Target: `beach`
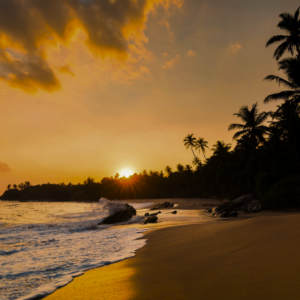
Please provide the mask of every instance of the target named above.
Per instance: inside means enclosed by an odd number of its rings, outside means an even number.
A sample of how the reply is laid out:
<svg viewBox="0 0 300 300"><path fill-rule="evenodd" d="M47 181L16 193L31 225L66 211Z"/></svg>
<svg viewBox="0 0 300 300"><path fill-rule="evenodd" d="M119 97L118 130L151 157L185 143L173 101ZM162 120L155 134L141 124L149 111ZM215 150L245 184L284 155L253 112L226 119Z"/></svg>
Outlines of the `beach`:
<svg viewBox="0 0 300 300"><path fill-rule="evenodd" d="M60 299L171 299L264 299L300 299L299 279L300 275L300 262L299 258L300 244L300 215L298 211L282 212L265 211L260 213L247 215L245 219L234 219L182 226L175 226L148 231L144 236L147 240L147 245L137 251L136 256L117 263L88 271L83 275L74 279L71 283L45 298L49 300ZM192 202L189 207L194 206Z"/></svg>

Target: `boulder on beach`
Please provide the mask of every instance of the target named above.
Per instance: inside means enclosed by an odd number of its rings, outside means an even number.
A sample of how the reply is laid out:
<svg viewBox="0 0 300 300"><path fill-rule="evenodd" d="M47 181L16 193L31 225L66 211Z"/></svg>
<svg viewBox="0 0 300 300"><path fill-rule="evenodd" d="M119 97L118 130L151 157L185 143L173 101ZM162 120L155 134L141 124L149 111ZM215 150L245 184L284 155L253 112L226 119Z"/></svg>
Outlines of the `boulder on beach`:
<svg viewBox="0 0 300 300"><path fill-rule="evenodd" d="M231 217L235 217L238 215L238 211L242 211L246 213L251 213L258 212L262 210L262 208L257 198L253 195L244 195L232 201L227 201L212 209L205 210L207 211L205 212L211 213L212 216L217 217L226 218Z"/></svg>
<svg viewBox="0 0 300 300"><path fill-rule="evenodd" d="M145 213L144 216L149 216L149 213Z"/></svg>
<svg viewBox="0 0 300 300"><path fill-rule="evenodd" d="M172 214L177 214L177 211L176 210L171 213Z"/></svg>
<svg viewBox="0 0 300 300"><path fill-rule="evenodd" d="M160 211L156 213L151 213L150 216L154 216L160 214L162 212Z"/></svg>
<svg viewBox="0 0 300 300"><path fill-rule="evenodd" d="M166 202L162 203L159 203L153 206L150 210L157 210L161 209L166 208L174 207L174 203Z"/></svg>
<svg viewBox="0 0 300 300"><path fill-rule="evenodd" d="M125 222L132 218L133 215L136 215L136 211L133 207L128 204L125 204L123 209L107 217L97 225L108 224L112 224L116 223Z"/></svg>
<svg viewBox="0 0 300 300"><path fill-rule="evenodd" d="M144 222L144 224L151 223L156 223L158 219L158 217L156 216L149 216Z"/></svg>

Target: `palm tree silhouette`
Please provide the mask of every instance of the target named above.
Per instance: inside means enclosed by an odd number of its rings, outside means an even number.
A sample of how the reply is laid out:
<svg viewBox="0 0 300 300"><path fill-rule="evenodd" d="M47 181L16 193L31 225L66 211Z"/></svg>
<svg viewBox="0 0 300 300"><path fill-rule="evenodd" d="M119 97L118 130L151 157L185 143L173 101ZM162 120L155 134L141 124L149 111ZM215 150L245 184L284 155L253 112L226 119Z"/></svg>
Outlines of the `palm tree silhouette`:
<svg viewBox="0 0 300 300"><path fill-rule="evenodd" d="M214 161L218 162L219 165L223 163L223 161L227 161L225 160L230 156L230 152L231 144L227 144L223 141L217 141L216 143L211 150L214 151L212 158Z"/></svg>
<svg viewBox="0 0 300 300"><path fill-rule="evenodd" d="M188 172L192 172L192 168L189 164L185 166L185 170Z"/></svg>
<svg viewBox="0 0 300 300"><path fill-rule="evenodd" d="M249 111L249 106L242 106L239 111L240 112L233 114L240 118L245 124L237 124L235 123L230 125L228 129L229 130L242 129L235 133L233 137L234 140L238 140L238 139L249 142L252 147L255 148L261 143L265 142L265 136L268 131L268 126L262 125L266 120L270 113L264 112L258 113L257 103L254 103Z"/></svg>
<svg viewBox="0 0 300 300"><path fill-rule="evenodd" d="M168 175L168 178L172 173L172 168L170 166L166 166L165 171Z"/></svg>
<svg viewBox="0 0 300 300"><path fill-rule="evenodd" d="M223 141L217 141L216 144L214 144L212 149L210 150L214 151L213 155L216 156L222 156L230 153L229 151L231 147L231 144L227 144Z"/></svg>
<svg viewBox="0 0 300 300"><path fill-rule="evenodd" d="M295 49L300 56L300 25L299 14L300 6L293 15L289 13L285 13L278 15L282 20L278 23L277 27L286 32L286 35L277 35L270 38L267 43L266 47L273 44L278 42L282 42L277 48L274 53L275 60L279 60L282 55L288 50L293 56Z"/></svg>
<svg viewBox="0 0 300 300"><path fill-rule="evenodd" d="M195 134L191 134L187 135L183 141L185 146L186 146L186 149L192 148L191 149L194 156L195 157L196 157L194 152L193 149L195 146L196 139L193 135Z"/></svg>
<svg viewBox="0 0 300 300"><path fill-rule="evenodd" d="M200 138L196 141L195 146L196 150L199 150L200 153L202 151L203 154L206 161L205 151L207 150L204 148L208 148L208 142L203 139L205 138Z"/></svg>
<svg viewBox="0 0 300 300"><path fill-rule="evenodd" d="M184 169L184 166L180 164L176 164L178 165L176 166L179 173L183 173Z"/></svg>
<svg viewBox="0 0 300 300"><path fill-rule="evenodd" d="M267 103L271 101L282 100L293 100L300 103L300 59L296 58L288 58L282 60L278 63L279 69L283 71L287 78L286 80L278 76L272 75L268 75L264 80L275 81L280 85L282 85L288 88L288 90L282 91L278 93L272 94L265 98L264 103Z"/></svg>
<svg viewBox="0 0 300 300"><path fill-rule="evenodd" d="M271 135L278 134L281 139L289 142L292 141L295 136L294 131L295 127L299 127L300 121L300 108L298 104L292 101L285 101L282 105L278 106L277 111L271 113L272 120L270 123Z"/></svg>
<svg viewBox="0 0 300 300"><path fill-rule="evenodd" d="M202 164L200 159L196 156L193 160L192 163L192 164L196 166L200 166Z"/></svg>

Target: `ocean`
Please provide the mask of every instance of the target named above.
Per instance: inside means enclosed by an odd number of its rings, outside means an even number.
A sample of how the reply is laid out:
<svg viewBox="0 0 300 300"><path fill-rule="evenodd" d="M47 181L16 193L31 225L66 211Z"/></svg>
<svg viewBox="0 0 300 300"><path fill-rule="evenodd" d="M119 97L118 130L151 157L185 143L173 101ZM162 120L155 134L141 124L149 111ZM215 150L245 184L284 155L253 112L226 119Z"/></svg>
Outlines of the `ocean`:
<svg viewBox="0 0 300 300"><path fill-rule="evenodd" d="M70 282L75 277L81 275L84 271L116 262L134 256L136 251L145 245L147 239L139 239L147 229L127 228L116 228L106 225L96 226L104 217L118 210L123 204L119 202L113 202L106 199L102 199L97 203L34 202L0 201L0 300L17 300L33 299L47 295ZM144 208L152 203L137 204L131 203L136 209ZM143 221L143 217L135 216L129 223L138 223Z"/></svg>

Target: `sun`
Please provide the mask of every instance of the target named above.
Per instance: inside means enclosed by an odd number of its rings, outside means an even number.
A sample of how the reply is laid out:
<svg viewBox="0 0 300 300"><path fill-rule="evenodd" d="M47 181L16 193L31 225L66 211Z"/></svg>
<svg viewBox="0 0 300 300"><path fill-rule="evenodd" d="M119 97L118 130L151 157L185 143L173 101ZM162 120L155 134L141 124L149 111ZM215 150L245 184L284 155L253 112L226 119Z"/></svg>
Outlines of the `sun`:
<svg viewBox="0 0 300 300"><path fill-rule="evenodd" d="M134 174L134 172L129 168L125 168L121 170L120 173L120 177L124 177L128 178L130 176Z"/></svg>

